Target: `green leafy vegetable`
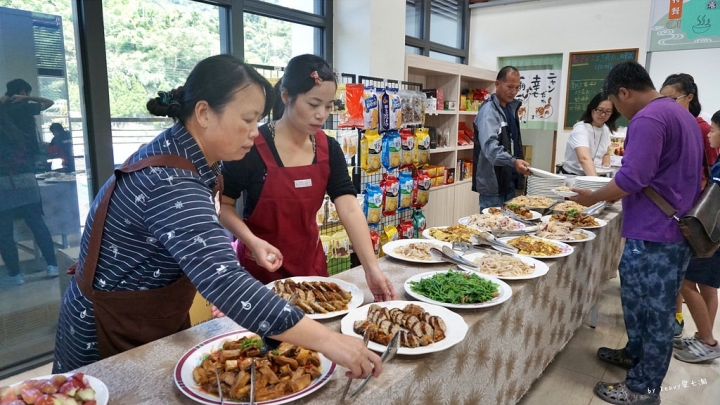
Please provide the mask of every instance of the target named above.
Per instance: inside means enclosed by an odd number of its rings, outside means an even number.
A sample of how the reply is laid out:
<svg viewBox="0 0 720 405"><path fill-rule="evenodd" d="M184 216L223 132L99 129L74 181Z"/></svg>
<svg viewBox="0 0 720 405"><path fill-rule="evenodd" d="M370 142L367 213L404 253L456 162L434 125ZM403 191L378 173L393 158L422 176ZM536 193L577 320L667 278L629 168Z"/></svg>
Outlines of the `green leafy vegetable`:
<svg viewBox="0 0 720 405"><path fill-rule="evenodd" d="M253 346L254 346L260 350L263 346L263 342L261 339L257 338L248 338L244 340L243 339L241 346L241 350L244 350Z"/></svg>
<svg viewBox="0 0 720 405"><path fill-rule="evenodd" d="M571 218L577 215L579 211L578 210L573 208L574 209L567 210L565 214L567 218Z"/></svg>
<svg viewBox="0 0 720 405"><path fill-rule="evenodd" d="M498 296L498 285L475 274L451 270L446 273L437 273L431 277L421 279L420 281L410 281L411 290L426 297L439 302L457 304L467 304L487 302Z"/></svg>
<svg viewBox="0 0 720 405"><path fill-rule="evenodd" d="M275 356L279 355L280 351L279 353L279 350L275 349L276 350L272 350L271 353L273 355L277 355Z"/></svg>
<svg viewBox="0 0 720 405"><path fill-rule="evenodd" d="M512 203L510 203L506 205L507 208L514 211L515 210L519 208L520 208L520 206L516 204Z"/></svg>

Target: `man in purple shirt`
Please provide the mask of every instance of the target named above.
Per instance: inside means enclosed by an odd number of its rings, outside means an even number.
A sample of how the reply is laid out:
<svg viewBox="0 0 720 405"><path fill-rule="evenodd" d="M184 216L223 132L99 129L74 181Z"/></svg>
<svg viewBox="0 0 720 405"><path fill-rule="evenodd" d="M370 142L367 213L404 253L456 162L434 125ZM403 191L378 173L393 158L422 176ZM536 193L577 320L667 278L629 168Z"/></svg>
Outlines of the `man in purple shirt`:
<svg viewBox="0 0 720 405"><path fill-rule="evenodd" d="M618 111L630 121L625 142L625 153L622 166L611 182L597 191L575 190L580 194L572 199L583 205L589 206L599 201L613 201L622 198L623 216L622 236L627 239L619 268L621 283L621 298L628 342L624 349L600 348L597 354L601 360L628 369L626 380L618 383L598 382L594 392L605 401L615 404L660 404L660 387L668 368L672 352L673 328L675 303L690 256L690 251L675 219L667 217L643 192L643 188L652 187L678 211L678 217L684 215L696 201L700 192L703 145L699 128L693 116L678 104L657 92L646 70L636 62L626 62L613 67L605 80L603 92L608 95Z"/></svg>

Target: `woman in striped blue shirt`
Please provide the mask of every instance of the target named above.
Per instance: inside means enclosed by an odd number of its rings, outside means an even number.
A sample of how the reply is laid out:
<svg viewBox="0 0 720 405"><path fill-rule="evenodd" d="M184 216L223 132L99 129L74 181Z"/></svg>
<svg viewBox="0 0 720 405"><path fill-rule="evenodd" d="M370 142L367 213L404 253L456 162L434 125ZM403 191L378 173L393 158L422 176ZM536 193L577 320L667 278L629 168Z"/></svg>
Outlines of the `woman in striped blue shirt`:
<svg viewBox="0 0 720 405"><path fill-rule="evenodd" d="M321 352L330 359L349 369L348 375L355 377L381 373L380 357L365 348L361 340L341 335L304 316L302 312L271 292L242 269L218 220L221 179L219 161L241 159L251 148L258 133L258 121L267 114L272 103L272 89L269 83L248 65L229 55L219 55L202 60L191 72L184 86L149 101L148 108L152 114L173 117L177 123L132 155L99 192L91 207L83 234L77 271L64 295L56 337L54 372L65 372L177 332L189 326L188 312L196 290L240 325L272 341L285 341Z"/></svg>

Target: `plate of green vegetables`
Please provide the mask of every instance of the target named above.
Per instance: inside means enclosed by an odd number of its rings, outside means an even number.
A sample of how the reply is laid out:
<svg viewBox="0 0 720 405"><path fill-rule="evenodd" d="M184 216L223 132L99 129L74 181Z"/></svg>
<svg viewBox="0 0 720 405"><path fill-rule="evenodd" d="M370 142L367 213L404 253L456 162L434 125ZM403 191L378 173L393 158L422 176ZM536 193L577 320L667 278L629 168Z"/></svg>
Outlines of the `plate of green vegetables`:
<svg viewBox="0 0 720 405"><path fill-rule="evenodd" d="M445 270L422 273L409 278L404 285L405 291L417 300L449 308L473 309L498 305L508 300L512 295L512 290L510 286L498 278L478 273L453 270Z"/></svg>

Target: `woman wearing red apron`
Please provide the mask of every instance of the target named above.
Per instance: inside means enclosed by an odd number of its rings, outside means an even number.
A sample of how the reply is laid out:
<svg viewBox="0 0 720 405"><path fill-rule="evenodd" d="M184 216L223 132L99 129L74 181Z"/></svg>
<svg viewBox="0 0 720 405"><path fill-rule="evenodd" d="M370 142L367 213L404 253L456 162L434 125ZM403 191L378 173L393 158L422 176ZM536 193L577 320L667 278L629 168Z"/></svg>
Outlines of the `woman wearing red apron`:
<svg viewBox="0 0 720 405"><path fill-rule="evenodd" d="M223 225L239 238L238 257L244 268L263 283L294 276L327 276L327 265L316 222L316 215L327 193L335 204L341 221L346 229L366 273L366 279L376 301L395 299L395 292L391 283L380 270L375 257L366 222L356 198L356 193L348 174L343 152L337 141L327 136L321 129L329 115L337 86L332 68L323 59L313 55L302 55L294 58L288 63L282 79L276 86L277 94L273 117L276 121L260 128L261 135L255 139L255 146L242 161L225 162L223 169L225 184L223 214L220 219ZM243 191L246 195L242 220L235 210L235 203Z"/></svg>

